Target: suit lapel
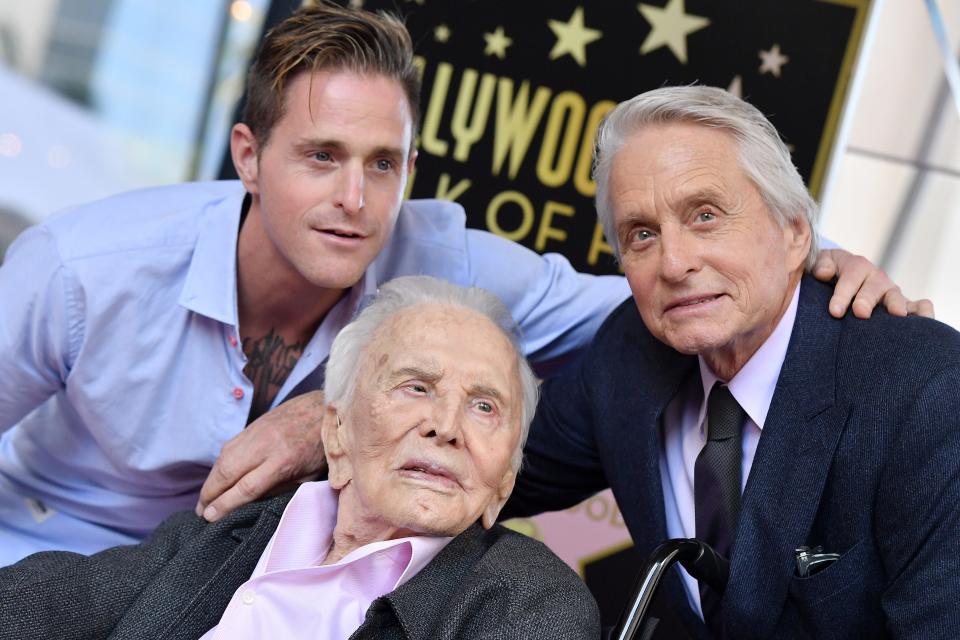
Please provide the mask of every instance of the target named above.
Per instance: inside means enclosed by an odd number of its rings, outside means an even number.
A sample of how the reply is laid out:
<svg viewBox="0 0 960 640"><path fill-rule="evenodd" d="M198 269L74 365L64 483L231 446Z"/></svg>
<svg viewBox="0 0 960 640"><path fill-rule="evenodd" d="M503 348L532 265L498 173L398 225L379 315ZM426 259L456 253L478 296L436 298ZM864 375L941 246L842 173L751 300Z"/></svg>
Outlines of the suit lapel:
<svg viewBox="0 0 960 640"><path fill-rule="evenodd" d="M621 346L626 352L614 361L626 363L626 369L618 372L614 380L615 390L607 411L601 420L603 437L601 453L605 461L604 465L612 489L638 553L642 561L660 544L667 540L665 509L660 468L661 447L660 422L664 410L689 376L696 375L697 358L678 354L648 333L638 313L629 318L625 325L626 334ZM705 631L703 624L687 604L687 597L677 570L668 573L661 587L674 611L694 636L702 636Z"/></svg>
<svg viewBox="0 0 960 640"><path fill-rule="evenodd" d="M395 615L405 635L413 640L426 640L436 633L436 625L441 613L437 606L437 602L445 602L453 594L457 594L462 585L464 574L470 570L493 544L493 539L500 534L497 528L488 532L477 522L448 543L426 566L402 586L374 601L370 608L376 615L369 614L355 637L375 636L391 615Z"/></svg>
<svg viewBox="0 0 960 640"><path fill-rule="evenodd" d="M814 519L839 439L846 421L848 407L836 405L834 379L841 322L829 318L827 311L829 295L824 286L805 277L801 289L797 316L787 354L747 482L732 554L731 574L724 600L725 622L731 637L767 637L772 633L786 600L789 582L795 571L795 548L805 542Z"/></svg>
<svg viewBox="0 0 960 640"><path fill-rule="evenodd" d="M165 640L191 640L201 636L218 623L235 590L248 579L277 526L280 517L292 494L286 494L264 502L245 505L219 522L206 526L206 530L185 544L127 612L110 637L116 639L153 637Z"/></svg>
<svg viewBox="0 0 960 640"><path fill-rule="evenodd" d="M679 356L676 352L652 337L646 330L638 313L634 313L626 324L627 333L622 348L628 352L618 360L626 365L613 379L614 390L599 420L602 426L600 448L607 476L635 545L642 554L646 555L666 538L666 526L660 468L660 448L659 421L665 407L677 392L684 378L696 363L696 358Z"/></svg>
<svg viewBox="0 0 960 640"><path fill-rule="evenodd" d="M274 516L266 522L261 519L254 527L233 530L232 535L240 542L235 550L197 592L174 622L159 637L163 640L188 640L201 636L218 624L237 589L249 579L259 559L277 526L279 520Z"/></svg>

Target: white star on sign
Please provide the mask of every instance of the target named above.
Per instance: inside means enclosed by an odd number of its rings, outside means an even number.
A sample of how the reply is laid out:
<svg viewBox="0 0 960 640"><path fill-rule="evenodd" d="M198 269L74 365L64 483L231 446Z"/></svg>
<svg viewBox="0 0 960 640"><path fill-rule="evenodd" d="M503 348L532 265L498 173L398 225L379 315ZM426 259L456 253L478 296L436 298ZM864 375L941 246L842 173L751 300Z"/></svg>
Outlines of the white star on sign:
<svg viewBox="0 0 960 640"><path fill-rule="evenodd" d="M666 7L661 8L653 5L640 4L636 7L652 28L641 46L640 54L644 55L666 45L679 61L683 64L687 64L687 57L686 38L692 33L706 27L710 24L710 20L703 17L685 13L684 0L670 0Z"/></svg>
<svg viewBox="0 0 960 640"><path fill-rule="evenodd" d="M484 51L484 55L495 55L501 59L505 59L506 55L506 50L512 43L512 39L506 36L502 26L498 26L493 33L485 33L483 36L486 42L486 47Z"/></svg>
<svg viewBox="0 0 960 640"><path fill-rule="evenodd" d="M775 43L770 50L762 50L757 53L762 61L759 70L759 74L770 73L775 77L779 78L781 75L782 66L789 62L789 57L781 53L779 44Z"/></svg>
<svg viewBox="0 0 960 640"><path fill-rule="evenodd" d="M583 7L577 7L568 22L564 22L556 20L549 20L548 25L558 39L549 55L549 60L554 60L566 54L571 55L581 67L586 67L586 45L602 37L601 31L585 27Z"/></svg>

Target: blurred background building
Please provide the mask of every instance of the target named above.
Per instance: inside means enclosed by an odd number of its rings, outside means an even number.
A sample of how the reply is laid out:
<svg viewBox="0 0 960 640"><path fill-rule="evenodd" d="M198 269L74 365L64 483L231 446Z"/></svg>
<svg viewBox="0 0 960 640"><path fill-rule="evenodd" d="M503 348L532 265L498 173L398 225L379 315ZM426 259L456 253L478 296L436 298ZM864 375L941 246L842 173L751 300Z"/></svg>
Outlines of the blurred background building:
<svg viewBox="0 0 960 640"><path fill-rule="evenodd" d="M249 58L255 46L269 0L219 2L115 0L35 0L28 3L0 0L0 157L0 248L9 243L9 233L23 225L5 219L36 221L64 207L128 189L217 176Z"/></svg>
<svg viewBox="0 0 960 640"><path fill-rule="evenodd" d="M823 232L843 246L882 265L912 298L927 297L935 302L938 319L960 329L960 288L950 275L960 262L960 87L949 87L946 69L956 65L960 42L960 3L955 0L886 0L876 3L868 31L865 54L855 75L855 86L846 116L845 129L823 201ZM940 14L952 57L946 59L939 48L929 10Z"/></svg>
<svg viewBox="0 0 960 640"><path fill-rule="evenodd" d="M270 0L168 1L117 0L0 0L0 255L16 232L61 208L135 187L217 177L247 64L272 4ZM960 329L960 288L951 280L960 238L960 102L947 81L946 66L955 63L960 44L960 4L954 0L874 0L867 20L866 35L823 191L823 231L836 242L884 266L909 296L933 298L940 319ZM938 46L930 11L940 12L949 56Z"/></svg>

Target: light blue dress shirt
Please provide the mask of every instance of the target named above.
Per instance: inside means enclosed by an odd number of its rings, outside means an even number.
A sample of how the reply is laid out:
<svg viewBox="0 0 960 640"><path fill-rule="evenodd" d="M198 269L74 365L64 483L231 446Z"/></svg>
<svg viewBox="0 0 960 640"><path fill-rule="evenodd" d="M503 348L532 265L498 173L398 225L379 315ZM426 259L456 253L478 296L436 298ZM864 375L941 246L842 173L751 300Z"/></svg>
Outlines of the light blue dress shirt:
<svg viewBox="0 0 960 640"><path fill-rule="evenodd" d="M243 373L246 359L240 347L237 310L236 247L244 191L238 181L188 184L128 193L59 214L22 234L10 249L0 272L0 471L0 566L43 549L68 549L86 553L139 540L171 512L194 507L202 483L224 443L244 429L254 389ZM409 201L403 206L392 238L362 279L325 317L277 396L274 406L295 393L318 387L332 338L379 283L400 275L425 274L491 290L502 298L521 325L524 349L542 376L574 358L588 343L606 314L630 294L624 278L578 275L561 255L541 256L492 234L467 228L460 205L439 201Z"/></svg>

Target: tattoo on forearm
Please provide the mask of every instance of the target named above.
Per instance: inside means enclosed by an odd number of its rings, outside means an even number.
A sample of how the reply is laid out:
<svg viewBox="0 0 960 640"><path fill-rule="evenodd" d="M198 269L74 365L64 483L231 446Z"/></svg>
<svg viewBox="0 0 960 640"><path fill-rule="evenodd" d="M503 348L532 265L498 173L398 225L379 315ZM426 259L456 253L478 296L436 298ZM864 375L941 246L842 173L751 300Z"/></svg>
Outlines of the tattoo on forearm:
<svg viewBox="0 0 960 640"><path fill-rule="evenodd" d="M253 384L254 392L248 424L267 411L276 395L293 369L302 353L306 343L301 342L288 345L278 333L272 328L267 335L258 339L244 338L242 344L243 350L248 360L243 372Z"/></svg>

